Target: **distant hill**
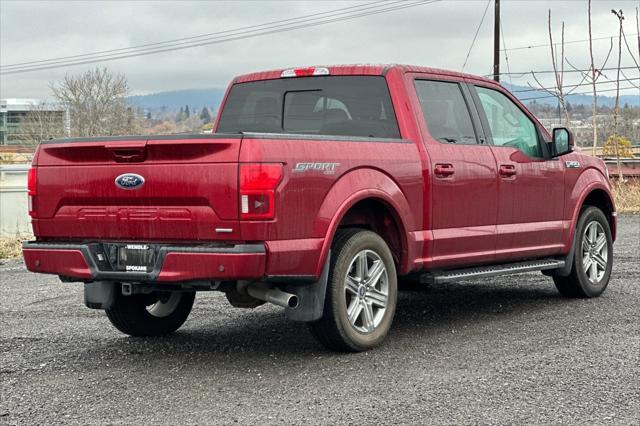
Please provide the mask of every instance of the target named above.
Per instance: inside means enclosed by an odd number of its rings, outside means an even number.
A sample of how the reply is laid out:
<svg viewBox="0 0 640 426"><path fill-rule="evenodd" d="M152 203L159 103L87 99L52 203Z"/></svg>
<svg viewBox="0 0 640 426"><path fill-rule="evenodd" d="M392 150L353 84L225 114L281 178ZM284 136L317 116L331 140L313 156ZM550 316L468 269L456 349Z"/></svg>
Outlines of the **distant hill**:
<svg viewBox="0 0 640 426"><path fill-rule="evenodd" d="M207 88L205 89L192 89L160 92L152 94L132 96L128 98L133 105L147 109L158 109L165 107L169 110L177 110L186 105L199 109L206 106L216 111L224 95L224 89L216 88ZM504 83L507 88L526 104L535 99L538 103L554 105L558 102L542 90L533 90L529 87L525 86L511 85ZM568 95L567 100L573 105L591 105L591 95ZM640 106L640 95L627 95L620 96L620 105L627 103L631 106ZM599 106L615 106L615 96L598 96L598 102ZM588 92L588 88L580 92Z"/></svg>
<svg viewBox="0 0 640 426"><path fill-rule="evenodd" d="M135 106L147 109L158 109L165 107L169 110L177 110L186 105L199 109L206 106L216 111L223 98L225 89L213 88L207 89L193 89L159 92L146 95L135 95L128 98L131 104Z"/></svg>
<svg viewBox="0 0 640 426"><path fill-rule="evenodd" d="M527 86L511 85L507 83L502 84L513 93L517 97L526 104L534 100L538 103L552 105L556 105L558 101L543 90L534 90ZM592 96L584 94L574 94L566 96L566 100L573 105L586 105L588 106L592 104ZM626 91L627 95L620 95L620 105L640 106L640 92L634 95L628 95L629 91ZM606 92L608 96L598 95L598 105L611 107L615 106L615 100L614 91ZM582 90L576 90L580 93L588 92L590 90L589 86L585 86ZM614 85L608 85L607 88L614 88Z"/></svg>

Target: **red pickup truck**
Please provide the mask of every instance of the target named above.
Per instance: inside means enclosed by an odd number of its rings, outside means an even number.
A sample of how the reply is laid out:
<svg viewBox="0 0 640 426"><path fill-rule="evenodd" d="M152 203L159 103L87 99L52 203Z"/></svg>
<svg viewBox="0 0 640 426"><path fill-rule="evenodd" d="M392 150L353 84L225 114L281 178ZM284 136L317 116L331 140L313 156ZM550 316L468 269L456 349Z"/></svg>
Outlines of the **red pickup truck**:
<svg viewBox="0 0 640 426"><path fill-rule="evenodd" d="M179 329L191 311L196 291L223 290L233 306L250 308L268 302L283 306L288 319L308 322L312 334L329 349L360 352L380 344L388 333L396 307L398 278L420 283L443 283L470 278L539 270L551 277L562 296L595 297L604 292L610 278L617 218L606 169L601 160L577 152L569 130L557 127L550 135L516 98L494 81L459 73L414 66L353 65L289 69L247 74L232 80L211 134L58 139L41 142L29 174L30 211L36 240L23 244L24 258L29 271L59 275L62 281L83 281L86 306L104 310L116 329L133 336L163 335Z"/></svg>

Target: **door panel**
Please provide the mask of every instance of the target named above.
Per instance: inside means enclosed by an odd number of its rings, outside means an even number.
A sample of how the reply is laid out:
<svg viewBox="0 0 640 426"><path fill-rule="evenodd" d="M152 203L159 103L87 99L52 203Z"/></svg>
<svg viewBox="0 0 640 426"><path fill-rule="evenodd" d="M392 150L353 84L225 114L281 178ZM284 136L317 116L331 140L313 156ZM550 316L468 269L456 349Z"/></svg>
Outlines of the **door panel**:
<svg viewBox="0 0 640 426"><path fill-rule="evenodd" d="M498 201L498 192L495 161L489 147L480 145L453 146L443 145L436 149L429 150L432 170L436 169L438 164L450 164L455 171L451 176L440 177L435 173L432 181L431 190L432 231L434 240L433 257L433 266L455 266L492 261L494 257L496 231L495 226Z"/></svg>
<svg viewBox="0 0 640 426"><path fill-rule="evenodd" d="M424 142L427 149L431 171L430 178L430 220L433 243L430 254L424 256L430 259L429 266L433 268L467 265L493 261L494 256L498 193L495 160L489 146L477 143L485 140L466 89L458 82L426 77L423 81L420 77L414 81L417 96L423 116L421 117L424 128Z"/></svg>
<svg viewBox="0 0 640 426"><path fill-rule="evenodd" d="M564 195L564 167L560 161L553 159L546 159L543 145L535 121L510 98L508 94L497 89L476 86L474 96L485 131L492 145L491 148L497 164L499 197L498 201L497 224L496 260L509 260L550 255L560 252L562 248Z"/></svg>
<svg viewBox="0 0 640 426"><path fill-rule="evenodd" d="M564 169L561 161L532 159L514 147L493 147L492 148L499 168L506 165L513 167L515 175L508 177L499 175L499 197L498 208L496 256L498 260L522 258L532 256L542 256L556 253L562 248L564 191Z"/></svg>

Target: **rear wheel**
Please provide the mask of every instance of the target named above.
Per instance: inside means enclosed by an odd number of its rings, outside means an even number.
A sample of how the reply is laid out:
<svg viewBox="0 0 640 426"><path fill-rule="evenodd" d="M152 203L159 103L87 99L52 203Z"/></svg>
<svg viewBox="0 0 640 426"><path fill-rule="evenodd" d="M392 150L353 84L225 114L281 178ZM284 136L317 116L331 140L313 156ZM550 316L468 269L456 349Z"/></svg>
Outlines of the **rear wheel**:
<svg viewBox="0 0 640 426"><path fill-rule="evenodd" d="M320 320L309 324L312 334L326 347L333 350L349 352L363 351L379 345L387 335L395 312L397 296L397 280L395 266L390 250L382 238L373 232L354 229L338 230L334 240L325 300L323 316Z"/></svg>
<svg viewBox="0 0 640 426"><path fill-rule="evenodd" d="M565 277L555 276L554 280L556 287L563 296L576 298L589 298L599 296L607 287L611 274L613 263L612 239L609 224L605 216L601 210L595 207L588 207L582 211L576 227L576 234L573 264L570 274Z"/></svg>
<svg viewBox="0 0 640 426"><path fill-rule="evenodd" d="M147 295L142 294L129 296L118 295L112 307L106 310L107 316L113 325L123 333L138 337L166 335L176 331L186 320L191 311L195 297L195 292L160 292Z"/></svg>

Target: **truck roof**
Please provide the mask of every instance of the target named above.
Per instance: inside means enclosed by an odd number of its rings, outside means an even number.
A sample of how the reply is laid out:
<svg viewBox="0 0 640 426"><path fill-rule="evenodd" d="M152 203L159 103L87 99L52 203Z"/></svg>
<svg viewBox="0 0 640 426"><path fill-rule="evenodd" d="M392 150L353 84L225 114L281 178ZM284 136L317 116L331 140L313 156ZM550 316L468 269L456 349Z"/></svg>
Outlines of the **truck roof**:
<svg viewBox="0 0 640 426"><path fill-rule="evenodd" d="M281 78L282 72L289 69L312 68L328 68L330 75L385 75L389 70L396 69L404 73L414 72L419 73L426 73L474 79L494 84L499 84L492 80L478 76L449 70L420 66L404 64L343 64L341 65L321 65L302 67L295 67L255 72L242 75L235 78L233 82L237 83L261 80L276 79Z"/></svg>

